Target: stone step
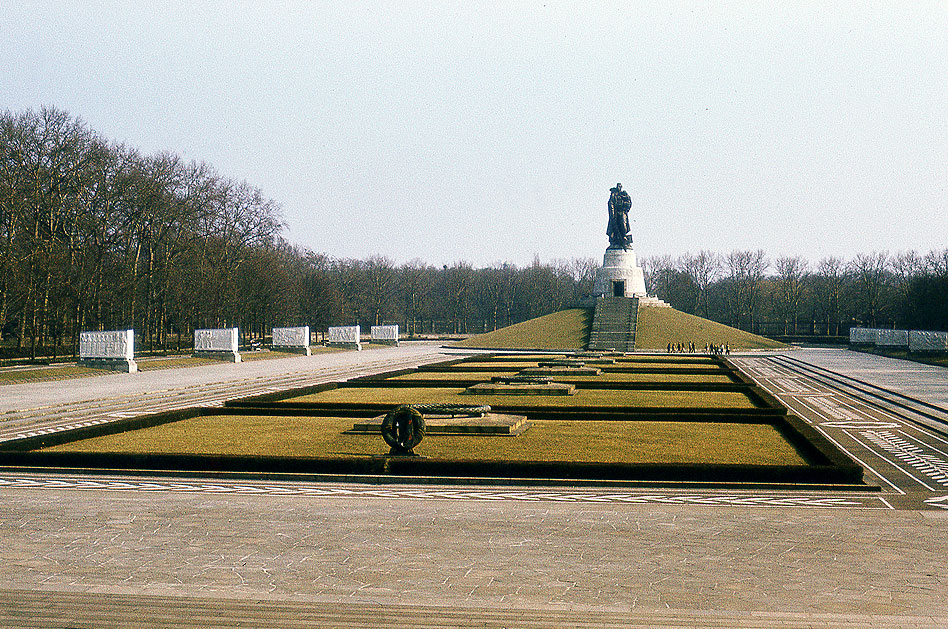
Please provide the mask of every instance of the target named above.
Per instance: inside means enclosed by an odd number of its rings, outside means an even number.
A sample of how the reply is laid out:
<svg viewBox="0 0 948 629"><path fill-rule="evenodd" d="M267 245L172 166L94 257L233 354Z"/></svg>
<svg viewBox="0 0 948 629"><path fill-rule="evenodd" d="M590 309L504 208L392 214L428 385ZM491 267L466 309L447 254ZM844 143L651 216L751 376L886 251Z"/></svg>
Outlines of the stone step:
<svg viewBox="0 0 948 629"><path fill-rule="evenodd" d="M628 351L634 348L635 329L637 321L638 300L634 298L612 297L599 297L596 304L593 323L590 333L589 348L594 350L613 349L620 351Z"/></svg>

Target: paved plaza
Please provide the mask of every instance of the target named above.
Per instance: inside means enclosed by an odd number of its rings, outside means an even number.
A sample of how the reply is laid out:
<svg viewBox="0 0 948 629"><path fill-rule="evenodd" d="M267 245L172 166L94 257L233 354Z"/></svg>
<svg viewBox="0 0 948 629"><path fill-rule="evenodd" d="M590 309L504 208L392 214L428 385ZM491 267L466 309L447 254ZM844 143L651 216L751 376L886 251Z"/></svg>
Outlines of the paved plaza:
<svg viewBox="0 0 948 629"><path fill-rule="evenodd" d="M355 484L219 477L126 477L0 470L0 627L204 626L583 627L948 627L948 436L833 389L797 370L777 355L732 356L738 366L862 464L875 491L838 491L663 487L504 487ZM837 350L804 350L787 353L793 360L826 367L942 405L948 370ZM56 399L88 409L104 398L121 414L148 410L149 384L128 392L112 387L106 397L92 383L78 380L17 391L24 400L50 386L67 388ZM445 358L435 346L347 354L351 364L304 363L323 378ZM247 377L246 364L180 374L180 383L161 383L164 392L188 389L187 403L219 399L222 387L240 388ZM3 406L20 433L36 424L51 429L71 420L37 404L29 411ZM302 369L293 359L264 361L269 372L254 375L266 389L296 382ZM100 393L81 393L69 387L78 383Z"/></svg>
<svg viewBox="0 0 948 629"><path fill-rule="evenodd" d="M834 349L804 349L789 354L814 365L842 372L853 377L909 395L919 397L948 409L948 370L942 367L880 356L872 354Z"/></svg>
<svg viewBox="0 0 948 629"><path fill-rule="evenodd" d="M88 426L142 414L173 410L193 406L220 406L226 400L334 381L414 366L447 358L439 343L431 342L410 342L398 347L371 347L363 351L343 351L234 364L225 362L207 366L132 373L116 373L92 377L37 383L15 384L0 387L0 440L36 435L63 429Z"/></svg>

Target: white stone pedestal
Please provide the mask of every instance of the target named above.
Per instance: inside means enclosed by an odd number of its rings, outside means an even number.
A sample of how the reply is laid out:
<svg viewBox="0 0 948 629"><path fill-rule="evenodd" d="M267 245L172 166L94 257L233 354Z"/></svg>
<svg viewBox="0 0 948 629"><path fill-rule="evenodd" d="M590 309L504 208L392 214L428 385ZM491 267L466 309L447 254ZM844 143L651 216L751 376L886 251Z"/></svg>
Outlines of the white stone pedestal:
<svg viewBox="0 0 948 629"><path fill-rule="evenodd" d="M227 362L239 363L243 361L240 352L230 351L203 351L195 350L192 354L193 357L198 358L205 358Z"/></svg>
<svg viewBox="0 0 948 629"><path fill-rule="evenodd" d="M134 373L138 372L137 364L135 360L131 359L113 358L80 358L78 362L79 366L85 366L98 369L103 369L125 373Z"/></svg>
<svg viewBox="0 0 948 629"><path fill-rule="evenodd" d="M593 292L593 296L647 297L643 271L637 264L636 255L633 249L610 248L605 251L603 266L597 269Z"/></svg>

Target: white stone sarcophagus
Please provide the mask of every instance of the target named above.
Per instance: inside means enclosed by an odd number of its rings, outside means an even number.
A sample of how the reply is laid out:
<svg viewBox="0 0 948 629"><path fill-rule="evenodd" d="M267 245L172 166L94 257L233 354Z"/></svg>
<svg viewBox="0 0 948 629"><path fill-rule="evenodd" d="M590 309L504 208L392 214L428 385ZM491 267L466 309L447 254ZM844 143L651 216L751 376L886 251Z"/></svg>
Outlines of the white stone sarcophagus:
<svg viewBox="0 0 948 629"><path fill-rule="evenodd" d="M242 361L238 348L239 333L237 327L220 329L198 329L194 331L194 355L198 356L218 359L236 363Z"/></svg>
<svg viewBox="0 0 948 629"><path fill-rule="evenodd" d="M884 347L909 348L909 330L886 329L882 329L877 331L876 346Z"/></svg>
<svg viewBox="0 0 948 629"><path fill-rule="evenodd" d="M277 351L281 351L295 353L301 353L308 356L311 355L310 342L310 330L309 326L301 326L299 327L288 327L272 328L272 348Z"/></svg>
<svg viewBox="0 0 948 629"><path fill-rule="evenodd" d="M948 352L948 332L940 331L916 331L914 330L910 332L909 344L911 352L936 352L943 353Z"/></svg>
<svg viewBox="0 0 948 629"><path fill-rule="evenodd" d="M137 365L134 359L134 330L105 331L88 331L80 333L79 354L79 361L82 365L132 373L137 371Z"/></svg>
<svg viewBox="0 0 948 629"><path fill-rule="evenodd" d="M326 344L330 346L345 347L360 350L362 349L361 342L361 330L359 325L354 326L345 326L329 327L326 336Z"/></svg>
<svg viewBox="0 0 948 629"><path fill-rule="evenodd" d="M371 326L371 337L370 342L374 344L399 345L399 326L397 325L387 325Z"/></svg>
<svg viewBox="0 0 948 629"><path fill-rule="evenodd" d="M861 328L855 327L850 329L850 344L857 345L875 345L878 337L879 329L869 328Z"/></svg>

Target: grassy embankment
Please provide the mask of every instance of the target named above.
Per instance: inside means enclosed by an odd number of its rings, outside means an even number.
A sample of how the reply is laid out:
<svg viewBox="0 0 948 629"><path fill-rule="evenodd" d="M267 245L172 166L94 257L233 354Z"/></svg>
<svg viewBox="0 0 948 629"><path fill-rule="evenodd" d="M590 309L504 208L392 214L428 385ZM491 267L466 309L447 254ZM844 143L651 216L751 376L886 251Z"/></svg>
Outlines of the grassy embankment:
<svg viewBox="0 0 948 629"><path fill-rule="evenodd" d="M498 330L475 336L455 344L459 347L509 348L538 349L556 349L583 350L588 343L589 331L592 319L592 310L585 308L575 308L562 311L506 327Z"/></svg>
<svg viewBox="0 0 948 629"><path fill-rule="evenodd" d="M702 350L706 344L728 345L731 350L780 349L788 346L773 340L670 308L644 306L639 308L635 347L638 350L664 350L669 343L694 343ZM474 336L455 345L459 347L475 347L505 349L549 349L582 350L587 346L593 313L592 309L577 308L562 311L506 327L496 331Z"/></svg>
<svg viewBox="0 0 948 629"><path fill-rule="evenodd" d="M775 349L787 348L785 344L671 308L647 306L639 308L635 345L636 349L644 349L665 350L669 343L695 343L699 350L703 350L705 344L728 345L731 350Z"/></svg>

